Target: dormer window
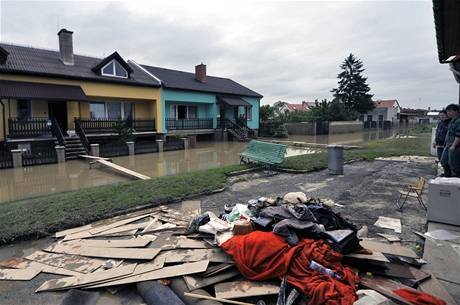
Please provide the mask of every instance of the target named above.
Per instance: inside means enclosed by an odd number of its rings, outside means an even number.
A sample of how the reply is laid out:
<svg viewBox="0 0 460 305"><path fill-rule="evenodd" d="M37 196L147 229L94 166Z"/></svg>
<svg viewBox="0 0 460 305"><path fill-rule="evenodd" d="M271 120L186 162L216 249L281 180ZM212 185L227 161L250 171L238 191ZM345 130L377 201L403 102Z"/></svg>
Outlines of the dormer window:
<svg viewBox="0 0 460 305"><path fill-rule="evenodd" d="M114 59L101 68L101 75L105 76L123 78L128 78L128 73L126 70L117 60Z"/></svg>

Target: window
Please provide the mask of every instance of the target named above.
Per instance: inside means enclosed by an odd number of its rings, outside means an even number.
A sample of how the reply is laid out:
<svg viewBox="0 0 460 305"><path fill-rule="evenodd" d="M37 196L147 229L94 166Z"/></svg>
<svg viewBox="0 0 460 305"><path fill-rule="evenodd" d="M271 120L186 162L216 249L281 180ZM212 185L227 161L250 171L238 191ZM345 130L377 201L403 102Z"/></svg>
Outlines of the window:
<svg viewBox="0 0 460 305"><path fill-rule="evenodd" d="M90 117L96 119L133 119L133 104L130 102L90 102Z"/></svg>
<svg viewBox="0 0 460 305"><path fill-rule="evenodd" d="M190 119L196 119L197 117L197 106L188 106L188 113L187 118Z"/></svg>
<svg viewBox="0 0 460 305"><path fill-rule="evenodd" d="M128 73L118 61L114 60L112 60L103 67L102 67L101 71L101 75L106 76L116 77L123 78L128 78Z"/></svg>
<svg viewBox="0 0 460 305"><path fill-rule="evenodd" d="M367 117L367 121L372 121L372 115L368 115Z"/></svg>
<svg viewBox="0 0 460 305"><path fill-rule="evenodd" d="M95 119L101 119L106 117L105 112L105 103L90 103L90 118Z"/></svg>
<svg viewBox="0 0 460 305"><path fill-rule="evenodd" d="M379 115L378 119L379 121L383 121L383 115Z"/></svg>
<svg viewBox="0 0 460 305"><path fill-rule="evenodd" d="M18 119L26 119L31 118L31 104L30 100L17 100L17 115Z"/></svg>
<svg viewBox="0 0 460 305"><path fill-rule="evenodd" d="M198 118L198 107L196 106L181 105L173 104L172 106L171 104L171 109L169 117L173 119L179 120L188 119L194 119Z"/></svg>
<svg viewBox="0 0 460 305"><path fill-rule="evenodd" d="M252 120L252 107L248 107L244 108L246 109L246 119L248 120Z"/></svg>
<svg viewBox="0 0 460 305"><path fill-rule="evenodd" d="M122 110L121 103L117 102L107 102L107 118L110 119L121 119L122 117Z"/></svg>

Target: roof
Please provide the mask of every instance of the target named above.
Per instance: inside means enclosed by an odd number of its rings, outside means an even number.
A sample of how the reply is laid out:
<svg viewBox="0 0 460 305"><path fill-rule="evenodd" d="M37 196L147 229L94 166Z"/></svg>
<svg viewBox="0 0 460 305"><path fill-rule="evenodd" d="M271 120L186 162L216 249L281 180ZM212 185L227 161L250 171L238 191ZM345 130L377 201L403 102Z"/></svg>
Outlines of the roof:
<svg viewBox="0 0 460 305"><path fill-rule="evenodd" d="M55 51L15 45L0 43L0 47L7 51L9 54L5 63L0 65L0 73L4 73L27 74L70 79L74 79L114 83L121 83L129 85L135 85L159 87L160 83L144 72L140 68L133 64L124 62L133 70L128 79L108 77L100 75L91 70L105 59L78 55L74 55L74 65L64 65L61 60L59 51Z"/></svg>
<svg viewBox="0 0 460 305"><path fill-rule="evenodd" d="M133 72L133 70L129 65L118 53L119 52L115 52L105 58L101 61L95 66L92 69L93 72L100 74L100 69L101 69L108 63L112 60L114 59L118 61L120 64L128 73L129 74Z"/></svg>
<svg viewBox="0 0 460 305"><path fill-rule="evenodd" d="M301 111L305 112L310 110L310 106L311 107L315 106L315 104L311 105L312 104L307 102L303 102L300 104L296 104L286 103L286 107L287 107L289 111Z"/></svg>
<svg viewBox="0 0 460 305"><path fill-rule="evenodd" d="M218 101L226 104L230 106L239 106L252 107L252 105L241 98L240 97L224 96L217 96Z"/></svg>
<svg viewBox="0 0 460 305"><path fill-rule="evenodd" d="M433 0L433 9L437 43L439 62L444 63L460 60L460 1L456 0Z"/></svg>
<svg viewBox="0 0 460 305"><path fill-rule="evenodd" d="M80 86L61 85L25 82L8 81L0 80L0 98L29 99L61 100L87 101L88 99Z"/></svg>
<svg viewBox="0 0 460 305"><path fill-rule="evenodd" d="M375 107L378 108L388 108L399 107L399 104L397 100L376 100L378 101L374 101Z"/></svg>
<svg viewBox="0 0 460 305"><path fill-rule="evenodd" d="M145 65L140 65L150 73L157 77L161 80L163 87L167 88L185 90L235 95L250 97L257 97L261 99L262 95L230 79L212 76L207 76L207 81L203 83L195 79L195 73L180 71Z"/></svg>

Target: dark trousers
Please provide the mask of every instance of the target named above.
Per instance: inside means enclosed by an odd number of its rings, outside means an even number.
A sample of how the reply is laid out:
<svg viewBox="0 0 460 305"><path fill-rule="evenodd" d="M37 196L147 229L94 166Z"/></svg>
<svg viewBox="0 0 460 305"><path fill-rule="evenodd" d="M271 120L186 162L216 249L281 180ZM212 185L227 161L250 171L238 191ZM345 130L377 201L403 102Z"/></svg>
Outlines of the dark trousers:
<svg viewBox="0 0 460 305"><path fill-rule="evenodd" d="M437 155L438 160L442 160L441 159L444 149L444 147L438 146L436 147Z"/></svg>

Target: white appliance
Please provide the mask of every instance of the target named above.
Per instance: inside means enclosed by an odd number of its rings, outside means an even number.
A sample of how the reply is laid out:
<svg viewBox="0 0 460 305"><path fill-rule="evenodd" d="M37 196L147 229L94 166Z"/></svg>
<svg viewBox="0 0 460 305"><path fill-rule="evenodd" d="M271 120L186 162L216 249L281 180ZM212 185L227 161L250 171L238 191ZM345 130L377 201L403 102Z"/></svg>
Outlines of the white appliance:
<svg viewBox="0 0 460 305"><path fill-rule="evenodd" d="M460 178L447 178L439 177L429 181L427 212L427 220L438 222L455 225L460 225Z"/></svg>

